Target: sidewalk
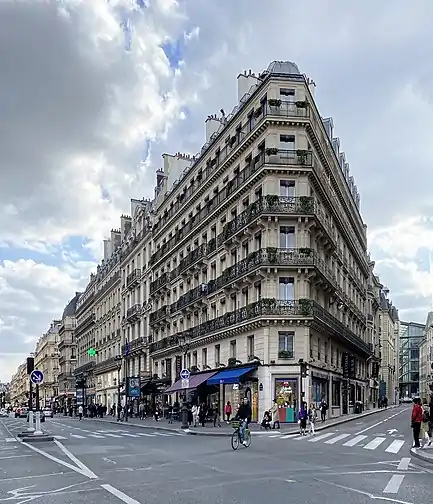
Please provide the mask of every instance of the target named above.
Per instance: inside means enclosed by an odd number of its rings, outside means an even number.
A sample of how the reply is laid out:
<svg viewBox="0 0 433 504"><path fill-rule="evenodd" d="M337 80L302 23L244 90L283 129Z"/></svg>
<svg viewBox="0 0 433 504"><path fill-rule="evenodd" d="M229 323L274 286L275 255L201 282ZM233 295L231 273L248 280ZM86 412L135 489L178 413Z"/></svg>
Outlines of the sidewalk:
<svg viewBox="0 0 433 504"><path fill-rule="evenodd" d="M410 450L411 455L416 458L425 462L427 462L433 464L433 447L429 448L422 449L418 449L412 448Z"/></svg>
<svg viewBox="0 0 433 504"><path fill-rule="evenodd" d="M90 419L102 423L120 425L146 429L150 429L164 431L180 433L189 435L206 436L231 436L233 429L230 424L222 423L222 427L214 427L211 423L203 427L192 427L189 429L181 429L181 422L175 422L171 425L164 419L157 422L153 419L148 418L142 421L137 418L129 418L127 422L118 422L112 417L108 416L102 419L98 418ZM316 431L320 431L332 427L347 423L354 420L358 420L386 410L382 409L373 409L360 414L352 414L337 418L328 420L323 424L319 421L316 425ZM299 432L299 428L297 424L283 424L279 432L286 434L294 434ZM258 423L250 424L250 430L253 432L262 432ZM390 406L386 409L390 410L398 406ZM84 421L89 418L83 418Z"/></svg>

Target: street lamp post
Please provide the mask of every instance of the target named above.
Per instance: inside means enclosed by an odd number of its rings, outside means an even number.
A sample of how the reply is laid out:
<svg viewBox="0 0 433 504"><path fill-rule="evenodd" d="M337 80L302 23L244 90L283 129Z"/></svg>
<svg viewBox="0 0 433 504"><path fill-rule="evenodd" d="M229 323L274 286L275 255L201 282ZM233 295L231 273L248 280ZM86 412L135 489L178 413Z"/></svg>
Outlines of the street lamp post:
<svg viewBox="0 0 433 504"><path fill-rule="evenodd" d="M120 398L121 392L121 386L120 375L122 364L122 356L116 356L115 359L117 363L117 421L120 421L120 414L121 402Z"/></svg>
<svg viewBox="0 0 433 504"><path fill-rule="evenodd" d="M183 357L184 362L183 366L185 370L187 366L186 358L188 351L190 347L190 343L191 339L189 334L184 334L178 337L178 345L180 349L183 353ZM188 421L188 410L186 398L186 391L182 397L181 420L182 423L181 426L182 429L188 429L189 426Z"/></svg>

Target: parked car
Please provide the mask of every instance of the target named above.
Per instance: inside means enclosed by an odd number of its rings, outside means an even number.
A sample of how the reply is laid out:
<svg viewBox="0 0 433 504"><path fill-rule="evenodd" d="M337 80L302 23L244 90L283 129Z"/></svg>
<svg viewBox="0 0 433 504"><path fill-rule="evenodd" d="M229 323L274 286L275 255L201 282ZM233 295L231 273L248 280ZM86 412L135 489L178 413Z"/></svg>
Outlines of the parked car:
<svg viewBox="0 0 433 504"><path fill-rule="evenodd" d="M26 418L29 410L27 407L19 407L21 408L17 408L15 412L15 418Z"/></svg>
<svg viewBox="0 0 433 504"><path fill-rule="evenodd" d="M45 407L42 411L45 416L46 417L53 418L53 412L51 408Z"/></svg>

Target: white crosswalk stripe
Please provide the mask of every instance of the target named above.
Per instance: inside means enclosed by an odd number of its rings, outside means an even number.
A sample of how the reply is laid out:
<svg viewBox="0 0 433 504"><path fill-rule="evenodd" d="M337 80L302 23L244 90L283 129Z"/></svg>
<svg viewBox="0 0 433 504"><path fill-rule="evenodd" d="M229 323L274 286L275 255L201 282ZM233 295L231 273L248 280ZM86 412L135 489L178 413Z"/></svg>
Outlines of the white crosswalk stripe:
<svg viewBox="0 0 433 504"><path fill-rule="evenodd" d="M126 433L122 433L123 436L131 437L136 438L140 437L139 436L135 434Z"/></svg>
<svg viewBox="0 0 433 504"><path fill-rule="evenodd" d="M89 434L89 437L91 437L99 439L104 439L104 436L97 434Z"/></svg>
<svg viewBox="0 0 433 504"><path fill-rule="evenodd" d="M59 435L55 435L54 437L55 439L61 441L61 440L65 440L68 439L64 436Z"/></svg>
<svg viewBox="0 0 433 504"><path fill-rule="evenodd" d="M397 454L400 450L404 444L405 441L403 440L394 440L386 449L385 451L389 453Z"/></svg>
<svg viewBox="0 0 433 504"><path fill-rule="evenodd" d="M329 433L323 434L322 435L308 439L309 442L315 443L332 436L336 434L333 432Z"/></svg>
<svg viewBox="0 0 433 504"><path fill-rule="evenodd" d="M376 437L366 445L365 444L364 449L370 450L374 450L380 446L385 440L386 442L386 438L380 437Z"/></svg>
<svg viewBox="0 0 433 504"><path fill-rule="evenodd" d="M76 434L70 434L70 436L78 439L84 439L87 437L83 436Z"/></svg>
<svg viewBox="0 0 433 504"><path fill-rule="evenodd" d="M105 436L116 438L120 438L123 437L117 434L110 433L106 433Z"/></svg>
<svg viewBox="0 0 433 504"><path fill-rule="evenodd" d="M344 439L345 439L351 435L349 434L341 434L329 440L325 441L325 444L334 444Z"/></svg>
<svg viewBox="0 0 433 504"><path fill-rule="evenodd" d="M354 438L350 440L343 444L343 446L350 447L352 447L359 443L368 437L369 436L363 435L359 435Z"/></svg>

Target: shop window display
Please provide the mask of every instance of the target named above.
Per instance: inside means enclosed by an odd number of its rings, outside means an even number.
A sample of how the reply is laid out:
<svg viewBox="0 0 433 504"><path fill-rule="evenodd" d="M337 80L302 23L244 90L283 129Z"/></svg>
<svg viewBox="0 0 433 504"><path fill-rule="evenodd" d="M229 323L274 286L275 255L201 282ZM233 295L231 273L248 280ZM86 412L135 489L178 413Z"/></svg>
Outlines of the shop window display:
<svg viewBox="0 0 433 504"><path fill-rule="evenodd" d="M275 379L275 396L279 410L279 422L292 423L296 421L296 415L298 391L298 381L295 379Z"/></svg>

